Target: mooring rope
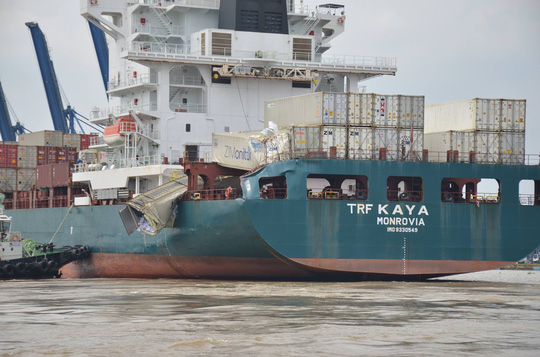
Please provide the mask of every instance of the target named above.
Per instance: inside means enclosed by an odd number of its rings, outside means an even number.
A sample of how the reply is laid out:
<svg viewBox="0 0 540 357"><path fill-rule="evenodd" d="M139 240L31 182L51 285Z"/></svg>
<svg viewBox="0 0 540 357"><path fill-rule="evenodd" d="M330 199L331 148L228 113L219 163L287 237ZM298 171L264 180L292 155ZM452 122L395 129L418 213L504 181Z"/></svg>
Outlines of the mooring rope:
<svg viewBox="0 0 540 357"><path fill-rule="evenodd" d="M62 221L60 225L49 242L50 245L53 241L55 237L58 233L59 231L62 227L67 217L71 211L74 206L72 203L68 211Z"/></svg>

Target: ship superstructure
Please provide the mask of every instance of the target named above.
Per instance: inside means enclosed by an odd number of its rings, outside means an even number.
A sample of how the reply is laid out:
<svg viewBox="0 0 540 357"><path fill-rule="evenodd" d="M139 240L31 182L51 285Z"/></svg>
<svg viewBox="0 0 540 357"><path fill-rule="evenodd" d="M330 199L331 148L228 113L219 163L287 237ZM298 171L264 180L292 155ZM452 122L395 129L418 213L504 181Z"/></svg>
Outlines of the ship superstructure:
<svg viewBox="0 0 540 357"><path fill-rule="evenodd" d="M116 126L119 118L134 118L136 125L135 133L117 151L103 143L94 143L94 147L108 151L109 164L117 167L130 167L167 162L178 163L185 157L192 161L200 158L211 159L211 133L248 131L263 129L264 100L324 91L356 90L357 82L371 77L396 74L396 58L325 55L333 40L344 31L346 18L343 6L328 4L312 9L289 2L194 0L153 1L83 0L81 4L81 15L109 34L110 68L108 92L111 105L107 108L95 108L91 116L94 123Z"/></svg>

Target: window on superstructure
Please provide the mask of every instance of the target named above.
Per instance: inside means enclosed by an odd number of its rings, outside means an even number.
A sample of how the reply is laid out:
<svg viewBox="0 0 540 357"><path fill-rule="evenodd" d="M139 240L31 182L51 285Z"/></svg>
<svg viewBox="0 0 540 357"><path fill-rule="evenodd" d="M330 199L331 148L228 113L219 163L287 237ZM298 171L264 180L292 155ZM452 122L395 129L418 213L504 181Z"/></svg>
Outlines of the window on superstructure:
<svg viewBox="0 0 540 357"><path fill-rule="evenodd" d="M212 32L212 55L217 56L231 56L231 33L226 33Z"/></svg>
<svg viewBox="0 0 540 357"><path fill-rule="evenodd" d="M191 124L187 123L189 124L186 124L185 130L186 132L190 132L191 130Z"/></svg>
<svg viewBox="0 0 540 357"><path fill-rule="evenodd" d="M324 199L347 200L368 200L368 178L364 175L349 175L311 174L307 176L307 199Z"/></svg>
<svg viewBox="0 0 540 357"><path fill-rule="evenodd" d="M287 184L285 176L278 176L274 177L265 177L260 179L259 182L260 197L266 199L283 199L287 197Z"/></svg>
<svg viewBox="0 0 540 357"><path fill-rule="evenodd" d="M419 202L423 200L423 182L421 177L399 176L390 176L387 180L387 199L390 201L404 201Z"/></svg>
<svg viewBox="0 0 540 357"><path fill-rule="evenodd" d="M529 205L540 206L540 180L521 180L519 183L519 201L521 205Z"/></svg>
<svg viewBox="0 0 540 357"><path fill-rule="evenodd" d="M312 43L310 38L293 38L293 54L292 52L293 57L292 60L305 60L310 61L311 59L311 55Z"/></svg>

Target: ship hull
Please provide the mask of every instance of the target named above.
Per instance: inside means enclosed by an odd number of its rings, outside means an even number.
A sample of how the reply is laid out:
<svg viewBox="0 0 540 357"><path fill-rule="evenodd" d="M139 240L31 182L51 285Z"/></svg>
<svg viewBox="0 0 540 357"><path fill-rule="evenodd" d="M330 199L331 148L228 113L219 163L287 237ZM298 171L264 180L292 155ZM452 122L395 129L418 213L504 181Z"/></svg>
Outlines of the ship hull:
<svg viewBox="0 0 540 357"><path fill-rule="evenodd" d="M15 219L13 229L37 240L47 241L58 231L54 241L55 245L88 245L91 249L91 258L67 266L62 270L66 277L178 278L257 279L324 279L335 280L390 279L411 280L499 268L519 260L538 245L540 234L540 206L521 206L517 198L517 187L520 179L539 179L540 168L520 166L442 164L337 160L295 160L271 164L243 179L244 198L213 201L179 201L173 228L166 228L154 237L137 232L128 236L118 214L122 206L97 206L75 207L68 214L68 208L50 208L7 211ZM306 197L306 176L314 172L367 174L371 177L369 199L364 201L350 200L314 200ZM456 204L442 202L440 184L443 177L496 177L503 187L500 204ZM386 198L386 176L402 172L413 172L424 179L424 196L421 202L388 202ZM287 199L262 199L257 184L261 177L275 177L282 175L287 176ZM371 210L360 211L359 204L370 205Z"/></svg>
<svg viewBox="0 0 540 357"><path fill-rule="evenodd" d="M68 265L62 269L63 277L76 278L205 278L228 279L308 279L314 275L303 267L296 267L273 256L261 243L244 210L244 201L239 199L217 202L187 202L179 207L174 228L167 228L154 237L137 232L128 236L118 213L123 206L108 206L74 207L69 214L69 208L50 208L9 210L7 213L13 217L13 230L22 232L24 236L37 240L49 241L59 227L58 232L53 241L56 246L75 245L86 245L90 247L91 257ZM61 222L65 219L64 224L60 227ZM47 222L41 225L37 222Z"/></svg>

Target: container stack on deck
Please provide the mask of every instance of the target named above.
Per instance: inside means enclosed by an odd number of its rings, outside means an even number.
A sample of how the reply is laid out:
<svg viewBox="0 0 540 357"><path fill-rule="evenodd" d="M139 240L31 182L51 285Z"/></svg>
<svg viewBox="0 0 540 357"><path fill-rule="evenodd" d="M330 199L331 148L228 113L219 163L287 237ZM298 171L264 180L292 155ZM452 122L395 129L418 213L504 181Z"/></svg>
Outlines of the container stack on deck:
<svg viewBox="0 0 540 357"><path fill-rule="evenodd" d="M526 100L498 99L486 99L476 98L474 99L431 105L426 106L425 146L430 152L430 161L469 162L487 164L523 164L525 156L525 126Z"/></svg>
<svg viewBox="0 0 540 357"><path fill-rule="evenodd" d="M295 157L310 156L319 151L325 156L333 157L332 147L336 148L335 157L362 160L397 160L420 159L423 148L424 96L385 95L369 93L327 93L323 92L265 102L265 123L274 122L281 128L290 127L293 149Z"/></svg>
<svg viewBox="0 0 540 357"><path fill-rule="evenodd" d="M350 159L356 159L367 160L371 159L388 160L421 160L423 148L424 110L424 96L388 95L365 93L349 93L349 141L348 146ZM374 149L369 150L370 146Z"/></svg>
<svg viewBox="0 0 540 357"><path fill-rule="evenodd" d="M287 129L291 138L293 155L297 157L316 156L321 155L345 158L347 154L347 139L348 93L335 93L319 92L306 95L273 100L265 102L265 124L268 128L269 122L274 122L281 129Z"/></svg>
<svg viewBox="0 0 540 357"><path fill-rule="evenodd" d="M70 167L76 162L79 151L88 147L92 134L64 134L59 131L41 131L32 133L22 134L18 142L0 142L0 192L7 194L7 205L14 199L29 200L29 192L35 187L53 187L42 185L54 182L56 186L67 186L69 182ZM56 173L52 179L42 181L38 178L46 176L44 172Z"/></svg>
<svg viewBox="0 0 540 357"><path fill-rule="evenodd" d="M265 127L270 128L270 121L278 126L278 135L266 137L259 132L214 134L213 139L213 160L224 166L249 170L261 165L289 158L312 158L323 157L360 160L423 160L424 96L386 95L368 93L339 93L319 92L306 95L265 101Z"/></svg>

